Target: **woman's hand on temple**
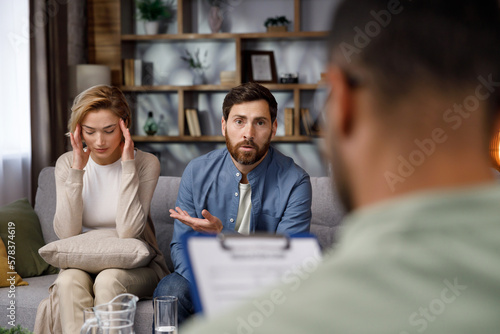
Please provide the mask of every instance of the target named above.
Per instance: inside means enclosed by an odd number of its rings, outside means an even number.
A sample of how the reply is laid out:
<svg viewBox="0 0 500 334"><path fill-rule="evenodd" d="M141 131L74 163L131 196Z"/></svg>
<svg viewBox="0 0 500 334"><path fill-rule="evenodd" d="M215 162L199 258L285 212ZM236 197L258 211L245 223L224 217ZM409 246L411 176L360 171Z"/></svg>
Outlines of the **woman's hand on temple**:
<svg viewBox="0 0 500 334"><path fill-rule="evenodd" d="M90 148L87 147L87 151L84 151L83 146L81 135L81 128L80 124L76 124L76 128L74 133L70 133L70 137L71 145L73 149L73 161L72 168L77 169L83 170L87 163L89 158L90 152Z"/></svg>
<svg viewBox="0 0 500 334"><path fill-rule="evenodd" d="M134 160L134 143L131 137L129 129L127 128L123 119L120 119L119 124L125 141L121 143L122 154L121 159L122 157L122 161L133 160Z"/></svg>

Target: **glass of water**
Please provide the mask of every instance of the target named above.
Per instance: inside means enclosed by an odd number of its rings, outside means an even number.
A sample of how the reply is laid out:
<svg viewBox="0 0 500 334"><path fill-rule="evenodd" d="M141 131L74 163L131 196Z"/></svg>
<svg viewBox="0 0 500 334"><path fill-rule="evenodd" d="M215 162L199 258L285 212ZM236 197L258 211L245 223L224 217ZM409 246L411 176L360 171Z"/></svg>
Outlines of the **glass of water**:
<svg viewBox="0 0 500 334"><path fill-rule="evenodd" d="M177 297L173 296L160 296L154 298L154 312L155 316L154 320L155 334L166 333L173 334L177 334L177 328L178 324L177 315Z"/></svg>

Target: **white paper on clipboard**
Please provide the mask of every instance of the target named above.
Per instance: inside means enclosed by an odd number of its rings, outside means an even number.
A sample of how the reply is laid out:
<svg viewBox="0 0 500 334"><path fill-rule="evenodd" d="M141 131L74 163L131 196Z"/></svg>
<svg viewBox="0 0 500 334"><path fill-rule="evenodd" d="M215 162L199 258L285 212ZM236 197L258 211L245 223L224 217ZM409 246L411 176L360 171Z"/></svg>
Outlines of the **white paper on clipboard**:
<svg viewBox="0 0 500 334"><path fill-rule="evenodd" d="M241 302L251 300L264 288L280 283L284 275L308 262L320 262L321 252L317 239L311 235L296 237L291 237L267 235L257 235L245 236L237 235L201 236L190 236L185 240L190 272L193 280L192 293L195 308L206 316L210 317Z"/></svg>

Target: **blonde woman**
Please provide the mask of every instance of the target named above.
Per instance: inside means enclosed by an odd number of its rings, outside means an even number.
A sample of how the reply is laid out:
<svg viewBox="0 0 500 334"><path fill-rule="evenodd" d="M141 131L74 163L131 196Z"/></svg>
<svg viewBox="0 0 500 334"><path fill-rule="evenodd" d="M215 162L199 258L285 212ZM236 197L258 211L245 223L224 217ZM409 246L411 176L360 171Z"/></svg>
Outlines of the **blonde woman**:
<svg viewBox="0 0 500 334"><path fill-rule="evenodd" d="M69 238L93 229L115 229L119 238L138 238L147 243L156 251L156 255L147 267L132 269L105 269L97 274L91 274L79 269L63 269L50 289L50 296L39 305L35 329L35 333L78 333L83 323L83 308L108 302L118 294L128 292L141 297L150 297L160 279L168 273L163 257L157 246L153 225L149 215L150 204L160 173L160 163L154 155L135 149L128 127L131 123L131 111L124 96L118 88L104 85L99 85L88 89L77 96L74 102L69 123L69 133L73 150L62 155L57 161L55 171L57 202L54 224L55 231L60 239Z"/></svg>

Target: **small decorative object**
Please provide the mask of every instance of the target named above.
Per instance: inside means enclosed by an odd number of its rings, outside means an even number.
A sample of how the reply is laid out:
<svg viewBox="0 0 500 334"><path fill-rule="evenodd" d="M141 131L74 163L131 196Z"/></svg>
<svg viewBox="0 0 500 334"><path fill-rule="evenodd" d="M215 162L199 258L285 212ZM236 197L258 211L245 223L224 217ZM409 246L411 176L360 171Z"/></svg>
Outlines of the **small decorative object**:
<svg viewBox="0 0 500 334"><path fill-rule="evenodd" d="M298 73L294 72L295 73L280 73L280 83L298 83Z"/></svg>
<svg viewBox="0 0 500 334"><path fill-rule="evenodd" d="M208 18L208 22L212 33L216 33L220 32L221 28L224 18L224 14L222 8L222 7L225 3L225 0L207 0L210 5L210 8Z"/></svg>
<svg viewBox="0 0 500 334"><path fill-rule="evenodd" d="M159 30L159 24L161 19L170 20L174 15L173 0L169 0L165 3L161 0L136 0L137 9L139 10L139 18L144 20L144 26L146 34L157 34Z"/></svg>
<svg viewBox="0 0 500 334"><path fill-rule="evenodd" d="M146 133L148 136L152 136L155 135L158 130L158 126L155 120L154 121L153 112L149 110L148 115L145 124L143 128Z"/></svg>
<svg viewBox="0 0 500 334"><path fill-rule="evenodd" d="M164 115L162 113L159 117L158 126L158 130L157 134L163 136L169 135L168 134L168 125Z"/></svg>
<svg viewBox="0 0 500 334"><path fill-rule="evenodd" d="M204 70L210 66L205 65L207 58L208 54L208 50L206 50L203 57L203 61L201 60L199 54L201 50L197 49L194 54L191 54L186 48L186 56L181 56L181 59L188 63L189 66L193 72L193 85L200 85L205 83Z"/></svg>
<svg viewBox="0 0 500 334"><path fill-rule="evenodd" d="M278 16L274 17L270 17L265 21L264 25L267 29L268 32L282 32L287 31L287 24L292 23L285 17L287 16Z"/></svg>
<svg viewBox="0 0 500 334"><path fill-rule="evenodd" d="M320 76L320 80L317 82L320 84L324 84L326 81L326 72L321 72Z"/></svg>

